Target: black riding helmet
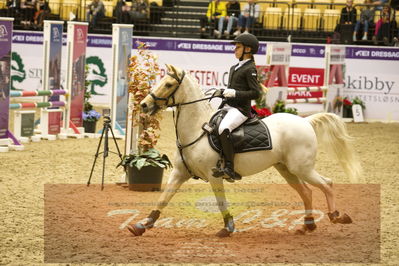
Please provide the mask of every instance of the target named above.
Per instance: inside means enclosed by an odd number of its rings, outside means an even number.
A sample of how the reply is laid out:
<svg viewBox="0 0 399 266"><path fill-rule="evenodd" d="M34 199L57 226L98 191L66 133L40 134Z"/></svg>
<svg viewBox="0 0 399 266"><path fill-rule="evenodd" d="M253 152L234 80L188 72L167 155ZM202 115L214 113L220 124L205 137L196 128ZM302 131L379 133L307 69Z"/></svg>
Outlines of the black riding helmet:
<svg viewBox="0 0 399 266"><path fill-rule="evenodd" d="M232 44L241 43L245 46L251 48L251 52L252 54L256 54L258 50L259 46L259 42L257 38L252 34L248 33L243 33L236 37L232 43Z"/></svg>

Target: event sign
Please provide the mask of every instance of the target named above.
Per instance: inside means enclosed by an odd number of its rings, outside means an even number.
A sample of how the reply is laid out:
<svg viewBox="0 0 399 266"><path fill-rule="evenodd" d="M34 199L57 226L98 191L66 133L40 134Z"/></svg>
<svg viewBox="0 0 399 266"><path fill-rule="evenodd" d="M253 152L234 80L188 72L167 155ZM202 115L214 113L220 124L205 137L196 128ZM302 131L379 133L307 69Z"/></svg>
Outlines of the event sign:
<svg viewBox="0 0 399 266"><path fill-rule="evenodd" d="M13 19L0 18L0 139L8 138L8 123L9 119L10 87L11 49L12 41L12 37Z"/></svg>

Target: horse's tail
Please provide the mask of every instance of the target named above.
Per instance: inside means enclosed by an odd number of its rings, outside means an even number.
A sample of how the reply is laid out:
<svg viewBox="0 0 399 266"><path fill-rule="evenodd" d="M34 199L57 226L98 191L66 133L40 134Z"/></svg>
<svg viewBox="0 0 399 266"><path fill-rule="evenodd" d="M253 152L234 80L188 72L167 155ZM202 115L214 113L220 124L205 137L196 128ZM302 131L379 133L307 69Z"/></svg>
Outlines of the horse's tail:
<svg viewBox="0 0 399 266"><path fill-rule="evenodd" d="M315 131L317 138L319 142L327 144L329 149L335 156L352 182L357 182L361 172L361 165L354 152L351 143L353 139L347 132L346 126L340 117L332 113L317 113L306 118L310 123Z"/></svg>

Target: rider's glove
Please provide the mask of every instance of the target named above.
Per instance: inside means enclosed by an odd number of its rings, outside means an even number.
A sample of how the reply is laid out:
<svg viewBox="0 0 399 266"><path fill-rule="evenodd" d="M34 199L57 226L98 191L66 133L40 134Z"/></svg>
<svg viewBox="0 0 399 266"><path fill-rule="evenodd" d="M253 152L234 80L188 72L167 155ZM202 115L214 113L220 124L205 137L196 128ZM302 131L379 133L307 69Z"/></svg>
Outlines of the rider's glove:
<svg viewBox="0 0 399 266"><path fill-rule="evenodd" d="M214 94L213 92L212 97L223 97L223 89L215 89Z"/></svg>
<svg viewBox="0 0 399 266"><path fill-rule="evenodd" d="M236 95L236 90L234 89L226 88L228 89L224 89L223 94L224 97L229 98L234 98Z"/></svg>

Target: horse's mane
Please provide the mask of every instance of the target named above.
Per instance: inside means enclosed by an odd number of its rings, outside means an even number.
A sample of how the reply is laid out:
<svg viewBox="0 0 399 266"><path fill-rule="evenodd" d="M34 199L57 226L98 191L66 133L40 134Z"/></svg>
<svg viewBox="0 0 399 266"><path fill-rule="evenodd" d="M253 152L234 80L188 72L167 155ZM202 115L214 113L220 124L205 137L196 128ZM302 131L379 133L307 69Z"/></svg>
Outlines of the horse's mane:
<svg viewBox="0 0 399 266"><path fill-rule="evenodd" d="M199 84L197 79L193 77L190 73L186 73L186 80L187 78L190 82L186 85L191 86L192 91L196 91L199 93L199 97L198 99L207 97L210 95L205 95L204 91ZM210 105L209 101L203 101L203 106L204 106L211 111L213 110L211 105ZM183 80L182 86L185 82Z"/></svg>

